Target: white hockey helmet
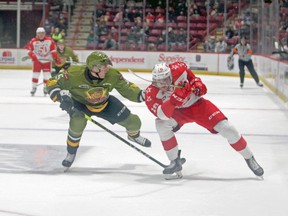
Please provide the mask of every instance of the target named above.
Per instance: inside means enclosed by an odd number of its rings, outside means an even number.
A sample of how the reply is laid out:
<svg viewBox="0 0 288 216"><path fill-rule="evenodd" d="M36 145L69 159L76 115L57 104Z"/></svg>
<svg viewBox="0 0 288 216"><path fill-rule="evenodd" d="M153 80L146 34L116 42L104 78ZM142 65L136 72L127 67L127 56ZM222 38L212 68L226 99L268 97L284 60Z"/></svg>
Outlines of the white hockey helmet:
<svg viewBox="0 0 288 216"><path fill-rule="evenodd" d="M160 89L167 90L170 86L172 83L172 77L170 68L168 64L164 63L160 63L155 65L152 71L152 75L153 85L158 88Z"/></svg>
<svg viewBox="0 0 288 216"><path fill-rule="evenodd" d="M36 31L36 33L43 33L44 32L45 33L46 32L44 28L42 27L38 27Z"/></svg>

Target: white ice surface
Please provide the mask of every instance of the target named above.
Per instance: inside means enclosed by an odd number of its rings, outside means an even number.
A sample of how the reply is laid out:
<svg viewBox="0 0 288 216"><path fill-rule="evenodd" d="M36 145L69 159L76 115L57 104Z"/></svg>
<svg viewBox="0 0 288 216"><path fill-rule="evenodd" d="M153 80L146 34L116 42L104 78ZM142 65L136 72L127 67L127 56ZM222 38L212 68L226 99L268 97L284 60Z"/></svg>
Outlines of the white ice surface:
<svg viewBox="0 0 288 216"><path fill-rule="evenodd" d="M187 160L183 168L183 180L165 181L162 175L162 167L105 131L90 122L85 130L75 162L68 173L63 173L61 162L66 154L66 139L68 123L67 115L47 97L43 97L42 86L39 87L35 97L30 97L32 71L0 70L0 216L93 216L97 215L110 216L234 216L288 216L288 109L267 89L257 87L252 79L246 79L244 89L239 89L239 77L200 76L208 88L207 98L217 105L244 136L259 163L263 166L265 173L263 181L257 180L241 156L234 151L220 135L214 135L195 124L185 125L177 135L182 154ZM143 104L132 103L122 98L117 92L113 92L135 113L142 119L142 135L150 138L153 146L149 149L136 146L164 164L169 163L163 150L154 126L154 118ZM100 119L94 118L99 122L125 139L126 134L123 128ZM125 78L143 87L149 84L129 73L123 73ZM139 73L140 76L150 79L150 73Z"/></svg>

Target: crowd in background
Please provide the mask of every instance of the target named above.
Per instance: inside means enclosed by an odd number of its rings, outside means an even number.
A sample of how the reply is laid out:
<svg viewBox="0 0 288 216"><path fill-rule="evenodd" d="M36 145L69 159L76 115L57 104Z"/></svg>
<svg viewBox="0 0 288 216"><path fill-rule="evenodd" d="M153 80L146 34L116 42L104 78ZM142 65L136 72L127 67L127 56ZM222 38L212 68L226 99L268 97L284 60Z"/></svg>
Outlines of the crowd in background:
<svg viewBox="0 0 288 216"><path fill-rule="evenodd" d="M199 27L200 19L209 15L211 20L220 18L223 18L224 8L224 0L218 0L200 1L194 0L190 0L191 7L188 7L186 0L169 0L168 12L168 16L166 21L165 1L161 0L157 1L146 1L145 9L143 11L143 1L137 0L107 0L109 1L99 0L95 5L95 12L91 18L91 28L87 38L86 49L122 50L175 51L194 51L198 44L203 44L204 52L227 52L237 43L240 35L251 36L251 30L254 38L255 38L257 27L258 11L251 10L243 4L243 10L238 14L237 4L239 0L231 0L227 6L228 18L224 27L222 19L218 22L211 22L208 29L204 21L203 28ZM68 25L68 5L72 16L76 4L79 0L49 0L49 12L43 23L46 33L56 41L63 39L69 36ZM279 0L280 9L280 28L281 42L287 46L288 26L288 0ZM1 37L2 47L6 47L5 43L11 41L11 36L7 33L3 33ZM223 28L223 35L217 35L216 31L217 28ZM187 17L190 17L190 23L190 28L187 28ZM209 11L207 11L207 5L209 1ZM196 19L195 25L191 20ZM165 23L168 21L167 29Z"/></svg>

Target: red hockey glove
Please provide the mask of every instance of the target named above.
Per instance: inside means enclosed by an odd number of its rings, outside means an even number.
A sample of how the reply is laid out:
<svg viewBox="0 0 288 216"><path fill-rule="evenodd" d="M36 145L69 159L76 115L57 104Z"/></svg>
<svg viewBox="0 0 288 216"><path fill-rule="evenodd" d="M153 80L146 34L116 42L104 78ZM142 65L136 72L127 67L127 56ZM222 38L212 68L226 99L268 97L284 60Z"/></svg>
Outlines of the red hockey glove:
<svg viewBox="0 0 288 216"><path fill-rule="evenodd" d="M185 101L186 97L190 95L191 91L191 87L189 83L185 81L183 85L180 83L178 84L183 86L182 88L176 88L170 97L170 101L173 105L178 106L182 106Z"/></svg>
<svg viewBox="0 0 288 216"><path fill-rule="evenodd" d="M52 53L53 60L55 61L56 67L58 65L62 65L62 60L61 59L56 52L52 52L51 55Z"/></svg>
<svg viewBox="0 0 288 216"><path fill-rule="evenodd" d="M62 62L60 58L58 57L54 58L54 59L56 66L62 66Z"/></svg>
<svg viewBox="0 0 288 216"><path fill-rule="evenodd" d="M201 96L206 94L207 93L207 89L205 84L201 81L201 79L196 77L194 80L193 84L192 85L192 91L195 95L200 97Z"/></svg>

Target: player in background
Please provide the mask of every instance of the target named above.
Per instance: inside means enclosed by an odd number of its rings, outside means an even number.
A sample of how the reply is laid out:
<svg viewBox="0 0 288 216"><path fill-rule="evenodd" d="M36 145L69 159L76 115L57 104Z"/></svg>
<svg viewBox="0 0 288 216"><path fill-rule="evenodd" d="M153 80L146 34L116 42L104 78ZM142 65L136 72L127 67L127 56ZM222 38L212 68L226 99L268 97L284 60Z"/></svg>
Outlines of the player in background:
<svg viewBox="0 0 288 216"><path fill-rule="evenodd" d="M240 39L240 43L235 46L232 50L230 55L228 58L228 63L235 53L239 55L238 65L239 67L240 83L240 87L243 88L244 84L245 72L244 67L246 66L248 69L251 75L259 87L263 87L263 85L260 81L257 73L255 70L252 59L252 54L253 52L249 43L247 43L247 40L245 36L242 36Z"/></svg>
<svg viewBox="0 0 288 216"><path fill-rule="evenodd" d="M32 60L33 63L32 68L33 66L32 86L31 95L34 96L35 92L36 92L40 74L42 70L43 72L43 85L44 83L43 91L44 95L48 94L45 87L48 80L51 76L51 56L56 63L59 64L61 63L61 60L57 54L56 50L56 46L55 43L51 37L47 36L46 37L45 29L42 27L38 27L36 31L36 37L32 38L28 45L28 55ZM22 58L22 60L26 60L24 59Z"/></svg>
<svg viewBox="0 0 288 216"><path fill-rule="evenodd" d="M51 75L54 76L59 73L59 72L63 67L63 69L67 69L73 63L77 63L79 62L79 58L78 57L71 48L65 45L65 43L64 39L60 39L60 40L56 42L57 46L57 53L61 60L61 64L57 64L54 62L53 61L52 71Z"/></svg>
<svg viewBox="0 0 288 216"><path fill-rule="evenodd" d="M96 116L106 120L112 124L118 124L122 126L126 129L128 135L128 139L145 147L150 147L151 143L148 139L141 136L140 133L141 121L139 117L131 112L122 102L110 93L115 88L121 95L131 101L140 103L144 101L144 92L139 87L125 79L117 69L111 67L111 63L107 55L101 52L93 52L86 58L86 65L71 65L68 69L49 79L47 86L48 92L52 100L60 102L60 107L68 113L70 117L69 127L67 139L67 156L61 164L65 167L70 167L75 159L76 153L80 143L81 137L88 121L83 114L84 113L90 116ZM100 138L95 142L105 142L105 138Z"/></svg>
<svg viewBox="0 0 288 216"><path fill-rule="evenodd" d="M210 101L202 97L207 91L206 87L199 77L196 77L192 71L187 66L184 62L175 62L171 64L160 63L155 65L152 72L153 83L147 87L145 97L145 102L148 108L156 117L156 128L163 146L168 158L171 162L170 165L163 170L163 174L171 175L182 170L182 162L178 155L178 145L175 133L185 124L194 122L210 131L212 133L218 133L225 138L233 149L243 156L248 166L256 176L262 176L264 172L262 168L256 161L251 150L248 148L246 140L240 135L235 127L230 123L225 115Z"/></svg>

